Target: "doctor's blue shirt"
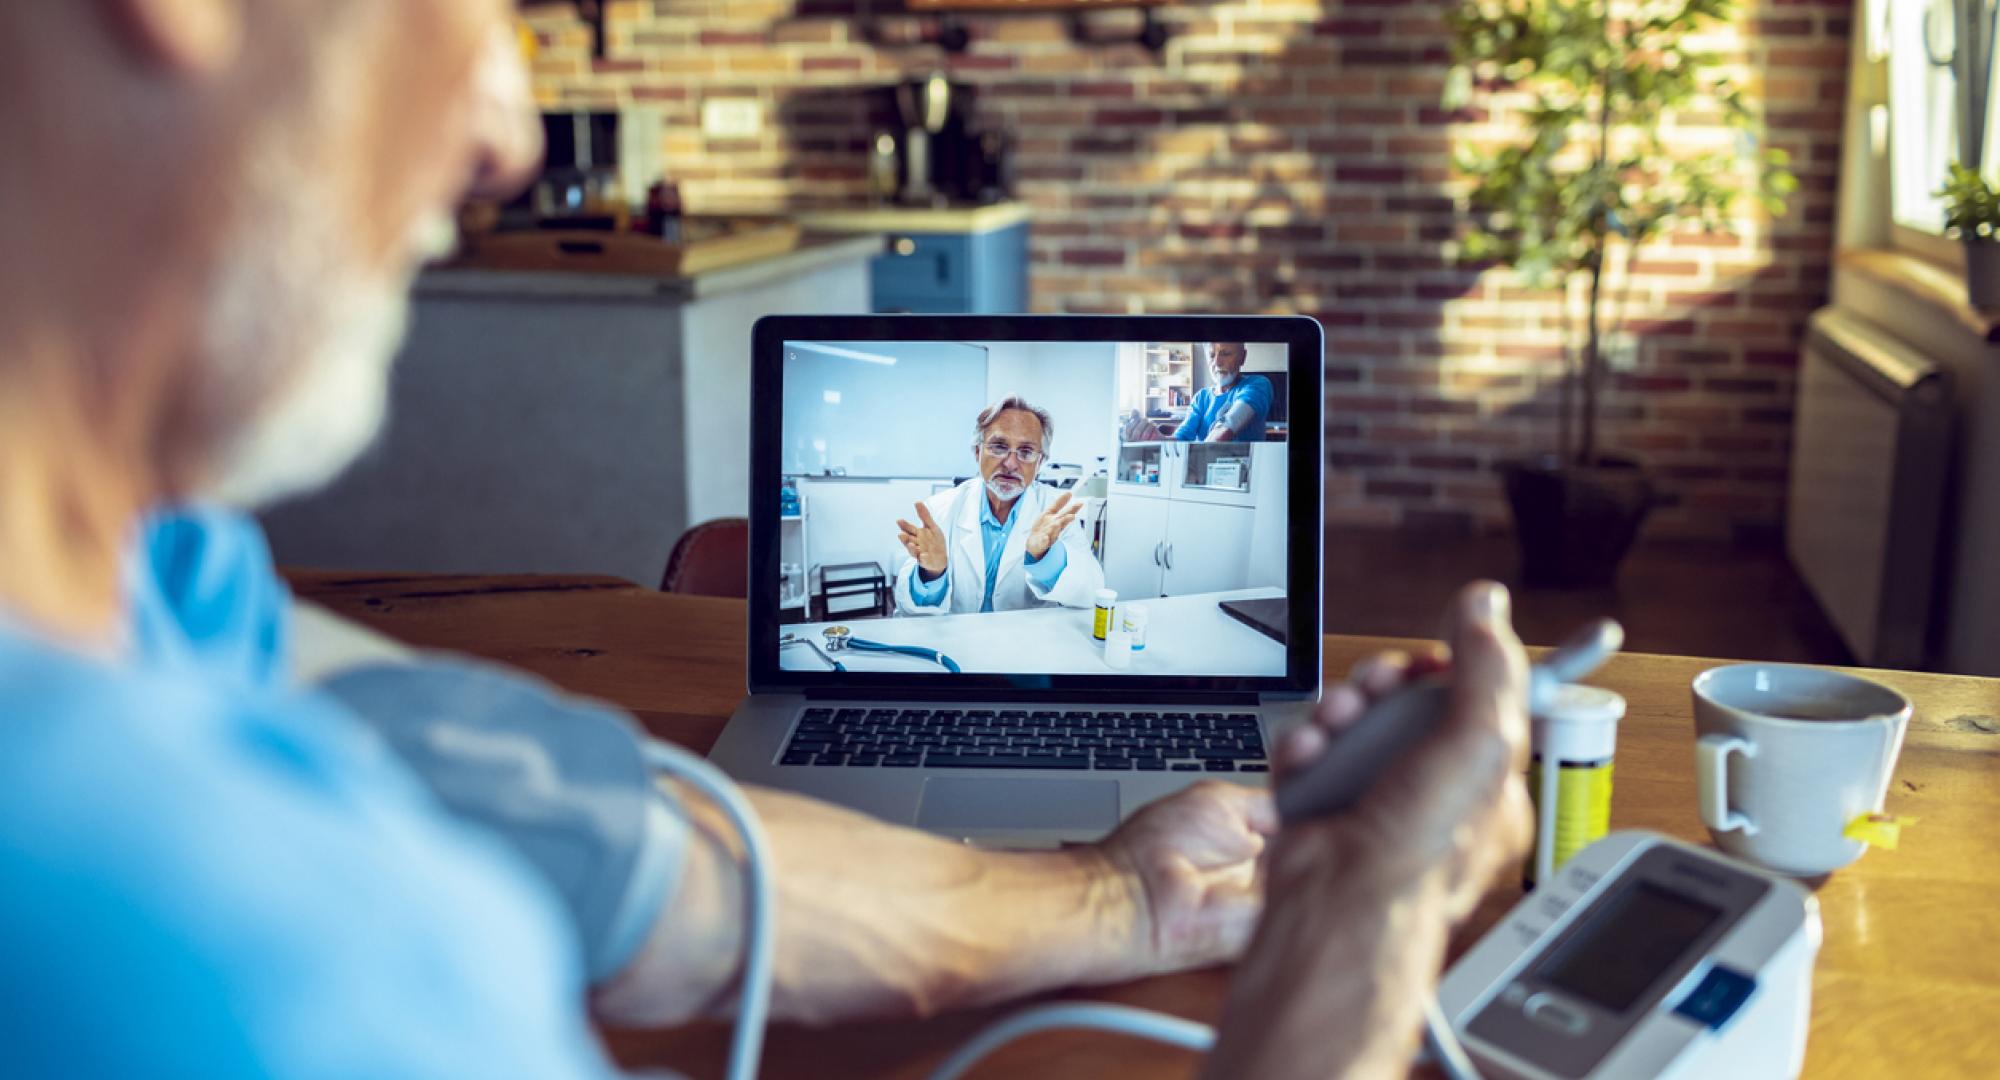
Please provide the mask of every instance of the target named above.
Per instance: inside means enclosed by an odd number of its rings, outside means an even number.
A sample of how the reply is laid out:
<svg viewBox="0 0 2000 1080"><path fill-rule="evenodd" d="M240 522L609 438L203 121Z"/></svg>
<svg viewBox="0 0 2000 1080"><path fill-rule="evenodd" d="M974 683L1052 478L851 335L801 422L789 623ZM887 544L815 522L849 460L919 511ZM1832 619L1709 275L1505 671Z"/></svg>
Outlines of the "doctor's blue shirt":
<svg viewBox="0 0 2000 1080"><path fill-rule="evenodd" d="M287 597L254 524L233 514L193 512L152 521L129 567L131 606L125 655L110 661L49 646L0 611L0 1073L10 1078L251 1077L611 1076L585 1020L582 955L554 894L499 842L453 823L374 736L335 704L289 682L285 667Z"/></svg>
<svg viewBox="0 0 2000 1080"><path fill-rule="evenodd" d="M1000 522L991 509L991 500L981 491L977 496L981 514L982 545L985 563L984 592L979 612L992 613L1000 559L1015 523L1022 513L1018 502L1005 523ZM1053 588L1067 564L1066 547L1058 539L1039 560L1028 556L1024 564L1030 581L1043 592ZM918 605L933 607L942 605L948 593L950 571L931 581L924 581L918 566L913 564L909 572L911 595Z"/></svg>
<svg viewBox="0 0 2000 1080"><path fill-rule="evenodd" d="M1265 376L1244 373L1229 388L1218 393L1214 388L1204 388L1196 394L1187 418L1172 436L1178 441L1202 441L1207 439L1213 427L1225 417L1232 406L1238 403L1246 404L1254 414L1251 422L1235 436L1236 441L1256 442L1265 440L1266 423L1274 398L1274 388Z"/></svg>

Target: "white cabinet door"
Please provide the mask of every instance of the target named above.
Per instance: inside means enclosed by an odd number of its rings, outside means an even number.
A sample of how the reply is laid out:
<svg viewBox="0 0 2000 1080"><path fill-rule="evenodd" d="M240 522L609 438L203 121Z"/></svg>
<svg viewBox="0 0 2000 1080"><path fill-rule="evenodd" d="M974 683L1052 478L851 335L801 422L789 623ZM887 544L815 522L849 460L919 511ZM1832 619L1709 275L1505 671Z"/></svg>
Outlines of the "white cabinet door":
<svg viewBox="0 0 2000 1080"><path fill-rule="evenodd" d="M1249 579L1254 510L1250 508L1175 501L1172 505L1171 521L1167 534L1166 569L1163 585L1164 596L1181 596L1246 588Z"/></svg>
<svg viewBox="0 0 2000 1080"><path fill-rule="evenodd" d="M1170 502L1160 498L1133 496L1114 490L1107 503L1103 562L1107 587L1115 590L1121 599L1161 597L1165 542L1167 538Z"/></svg>
<svg viewBox="0 0 2000 1080"><path fill-rule="evenodd" d="M1265 487L1259 474L1272 460L1282 461L1284 444L1215 444L1182 444L1173 463L1174 486L1173 497L1185 501L1237 506L1254 506ZM1223 473L1235 472L1234 486L1225 486L1231 482ZM1224 469L1214 470L1210 466L1223 463ZM1220 481L1224 486L1211 486L1210 480Z"/></svg>
<svg viewBox="0 0 2000 1080"><path fill-rule="evenodd" d="M1111 479L1113 489L1121 492L1165 498L1171 478L1172 461L1167 456L1171 448L1167 443L1121 443L1117 459L1113 466ZM1135 466L1140 474L1137 479L1132 476Z"/></svg>

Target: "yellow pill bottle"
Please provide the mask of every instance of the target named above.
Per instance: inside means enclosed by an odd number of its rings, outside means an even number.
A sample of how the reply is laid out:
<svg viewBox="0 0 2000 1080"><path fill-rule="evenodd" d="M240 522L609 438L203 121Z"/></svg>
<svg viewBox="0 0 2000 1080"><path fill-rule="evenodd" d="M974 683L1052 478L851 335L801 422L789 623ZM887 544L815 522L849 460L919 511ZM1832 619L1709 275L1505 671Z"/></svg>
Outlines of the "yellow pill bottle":
<svg viewBox="0 0 2000 1080"><path fill-rule="evenodd" d="M1535 839L1524 873L1524 885L1528 888L1561 868L1571 857L1608 834L1617 728L1627 709L1625 699L1610 690L1578 685L1564 685L1532 719L1533 756L1527 782L1535 808Z"/></svg>
<svg viewBox="0 0 2000 1080"><path fill-rule="evenodd" d="M1105 643L1112 628L1117 598L1117 591L1107 588L1099 588L1094 595L1094 604L1092 638L1099 643Z"/></svg>

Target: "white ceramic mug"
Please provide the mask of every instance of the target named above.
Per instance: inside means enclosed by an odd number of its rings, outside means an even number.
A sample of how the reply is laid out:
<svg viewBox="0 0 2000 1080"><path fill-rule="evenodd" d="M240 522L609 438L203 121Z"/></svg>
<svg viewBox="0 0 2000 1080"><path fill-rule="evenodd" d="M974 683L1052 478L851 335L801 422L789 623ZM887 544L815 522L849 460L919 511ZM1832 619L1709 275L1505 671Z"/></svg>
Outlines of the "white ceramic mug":
<svg viewBox="0 0 2000 1080"><path fill-rule="evenodd" d="M1720 849L1780 872L1802 876L1822 874L1851 864L1866 851L1866 844L1843 836L1847 824L1861 815L1880 811L1913 708L1907 698L1887 687L1837 671L1794 665L1746 664L1711 668L1693 681L1697 735L1696 768L1700 814Z"/></svg>

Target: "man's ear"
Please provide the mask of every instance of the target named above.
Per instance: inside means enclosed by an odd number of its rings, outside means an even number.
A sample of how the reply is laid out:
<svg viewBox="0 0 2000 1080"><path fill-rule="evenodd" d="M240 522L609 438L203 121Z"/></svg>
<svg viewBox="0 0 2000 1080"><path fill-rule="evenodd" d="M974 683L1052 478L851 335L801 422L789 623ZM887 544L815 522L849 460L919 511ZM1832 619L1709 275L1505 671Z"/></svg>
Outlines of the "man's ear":
<svg viewBox="0 0 2000 1080"><path fill-rule="evenodd" d="M244 0L99 0L125 45L149 63L179 74L199 76L225 68L235 60L244 35L246 14Z"/></svg>

